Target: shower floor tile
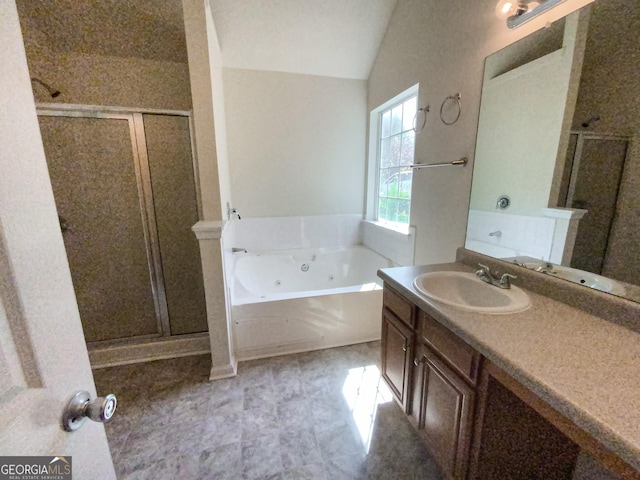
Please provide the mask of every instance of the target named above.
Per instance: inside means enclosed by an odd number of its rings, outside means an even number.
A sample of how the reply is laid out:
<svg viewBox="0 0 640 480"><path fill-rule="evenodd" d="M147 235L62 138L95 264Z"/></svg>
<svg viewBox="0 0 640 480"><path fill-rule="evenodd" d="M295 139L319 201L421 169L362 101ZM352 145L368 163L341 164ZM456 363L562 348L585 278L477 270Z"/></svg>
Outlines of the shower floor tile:
<svg viewBox="0 0 640 480"><path fill-rule="evenodd" d="M118 412L105 427L118 479L226 479L237 480L282 479L345 480L351 479L438 480L444 478L379 376L380 343L373 342L350 346L240 363L236 378L209 382L210 357L206 355L158 361L96 370L94 376L99 395L114 393L118 399Z"/></svg>

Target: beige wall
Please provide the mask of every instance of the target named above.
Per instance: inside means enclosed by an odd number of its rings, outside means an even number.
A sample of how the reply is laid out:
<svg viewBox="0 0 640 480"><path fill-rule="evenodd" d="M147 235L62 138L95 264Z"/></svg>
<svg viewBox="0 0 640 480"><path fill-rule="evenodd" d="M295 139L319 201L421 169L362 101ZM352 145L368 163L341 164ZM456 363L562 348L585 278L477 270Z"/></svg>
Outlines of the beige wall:
<svg viewBox="0 0 640 480"><path fill-rule="evenodd" d="M432 108L425 128L416 138L416 161L421 163L447 161L466 156L473 160L484 60L486 56L540 28L548 21L554 20L590 2L586 0L569 0L534 20L515 30L509 30L494 14L496 2L487 0L470 3L464 0L439 1L435 0L399 0L369 79L368 109L371 110L416 83L420 83L419 106L430 104ZM413 181L411 223L417 230L415 264L434 263L454 260L456 249L464 244L473 162L468 167L458 168L424 169L415 173ZM452 126L445 126L440 120L438 114L443 99L457 92L461 93L463 110L459 122Z"/></svg>
<svg viewBox="0 0 640 480"><path fill-rule="evenodd" d="M366 81L295 74L225 68L223 72L231 188L234 204L243 217L291 216L363 213L365 167Z"/></svg>
<svg viewBox="0 0 640 480"><path fill-rule="evenodd" d="M188 65L183 63L82 54L41 57L28 51L28 60L31 77L37 77L61 91L61 95L54 99L50 97L44 88L34 84L34 95L37 102L49 102L73 104L85 104L183 110L191 110L191 96Z"/></svg>
<svg viewBox="0 0 640 480"><path fill-rule="evenodd" d="M34 95L37 102L47 102L135 107L184 110L191 110L191 96L188 65L183 63L101 55L59 52L46 33L39 30L36 21L25 16L28 11L23 8L20 19L31 77L36 77L61 91L61 95L53 100L42 86L34 85Z"/></svg>

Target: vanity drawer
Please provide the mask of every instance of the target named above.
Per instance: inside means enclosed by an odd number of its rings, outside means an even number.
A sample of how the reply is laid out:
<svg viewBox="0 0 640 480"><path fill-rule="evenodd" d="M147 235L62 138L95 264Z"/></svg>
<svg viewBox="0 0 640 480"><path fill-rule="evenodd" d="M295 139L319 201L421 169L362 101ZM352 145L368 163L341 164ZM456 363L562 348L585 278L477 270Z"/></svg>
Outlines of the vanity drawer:
<svg viewBox="0 0 640 480"><path fill-rule="evenodd" d="M413 309L413 305L399 294L385 284L383 292L383 306L391 311L402 321L412 328L414 327L414 322L412 313Z"/></svg>
<svg viewBox="0 0 640 480"><path fill-rule="evenodd" d="M434 350L446 361L473 384L475 385L478 377L480 354L469 345L458 337L448 329L422 311L418 311L418 323L420 330L421 340Z"/></svg>

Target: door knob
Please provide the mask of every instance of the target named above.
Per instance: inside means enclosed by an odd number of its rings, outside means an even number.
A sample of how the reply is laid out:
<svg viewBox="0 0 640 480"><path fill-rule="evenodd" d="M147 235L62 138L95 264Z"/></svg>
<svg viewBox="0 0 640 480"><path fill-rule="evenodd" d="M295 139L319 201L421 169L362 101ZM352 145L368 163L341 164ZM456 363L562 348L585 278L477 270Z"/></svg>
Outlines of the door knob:
<svg viewBox="0 0 640 480"><path fill-rule="evenodd" d="M91 402L89 392L85 391L77 391L67 403L63 412L62 419L62 426L65 431L71 432L75 431L81 427L87 418L97 422L104 423L108 422L113 416L116 410L117 402L115 395L109 394L104 397L98 397Z"/></svg>

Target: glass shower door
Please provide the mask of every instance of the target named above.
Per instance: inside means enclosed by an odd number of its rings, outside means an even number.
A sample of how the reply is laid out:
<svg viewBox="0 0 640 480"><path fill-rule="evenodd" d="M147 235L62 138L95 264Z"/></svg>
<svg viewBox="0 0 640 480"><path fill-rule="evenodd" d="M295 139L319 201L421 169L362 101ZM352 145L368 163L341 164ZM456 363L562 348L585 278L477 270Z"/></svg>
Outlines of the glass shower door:
<svg viewBox="0 0 640 480"><path fill-rule="evenodd" d="M64 231L63 235L86 341L93 342L134 337L157 336L162 334L149 259L148 240L141 205L144 201L138 188L140 174L134 157L135 150L132 144L132 123L127 116L112 115L106 118L86 118L67 116L39 116L42 137L59 217Z"/></svg>
<svg viewBox="0 0 640 480"><path fill-rule="evenodd" d="M191 149L191 139L188 118L183 116L144 114L143 119L149 169L162 274L169 320L170 335L188 334L208 331L204 290L199 244L191 228L199 220L196 189Z"/></svg>
<svg viewBox="0 0 640 480"><path fill-rule="evenodd" d="M586 137L578 141L572 169L572 180L568 191L567 207L587 210L587 214L580 220L571 263L571 267L595 273L602 274L609 243L609 238L616 211L618 196L628 144L626 140L614 138L590 138ZM617 277L610 272L611 277Z"/></svg>

